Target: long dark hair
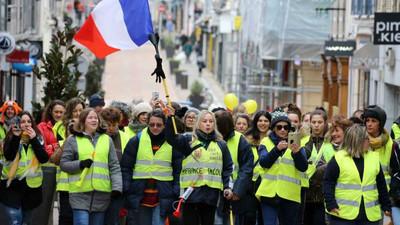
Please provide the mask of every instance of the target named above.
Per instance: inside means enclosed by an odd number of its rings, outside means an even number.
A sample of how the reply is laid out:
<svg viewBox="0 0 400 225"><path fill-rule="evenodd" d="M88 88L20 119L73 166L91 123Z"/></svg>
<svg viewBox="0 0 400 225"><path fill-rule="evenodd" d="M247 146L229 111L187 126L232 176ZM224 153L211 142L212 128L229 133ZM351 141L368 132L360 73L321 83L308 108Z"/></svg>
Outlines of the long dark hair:
<svg viewBox="0 0 400 225"><path fill-rule="evenodd" d="M21 117L20 118L25 115L26 115L30 118L31 122L31 126L34 131L35 131L37 136L42 136L42 134L40 130L38 128L36 124L35 120L31 114L27 111L20 111L17 116ZM11 139L13 135L12 130L12 126L7 133L7 134L5 138L6 140Z"/></svg>
<svg viewBox="0 0 400 225"><path fill-rule="evenodd" d="M43 114L42 122L43 121L47 122L50 121L55 122L53 117L51 113L52 113L53 108L58 105L60 105L64 107L65 110L66 104L61 100L54 100L47 106Z"/></svg>
<svg viewBox="0 0 400 225"><path fill-rule="evenodd" d="M74 119L72 118L73 112L74 110L77 105L80 104L84 107L82 108L85 109L85 104L82 99L75 97L77 98L73 98L67 101L66 106L65 112L62 120L62 124L66 129L69 123L70 119Z"/></svg>
<svg viewBox="0 0 400 225"><path fill-rule="evenodd" d="M253 139L257 141L261 140L260 139L260 132L257 127L257 123L261 116L265 116L270 122L271 124L271 115L269 112L265 111L260 111L255 114L255 115L251 125L251 128L245 132L245 135L252 135Z"/></svg>
<svg viewBox="0 0 400 225"><path fill-rule="evenodd" d="M230 133L234 131L234 124L232 114L226 111L220 111L216 113L215 113L217 125L219 131L223 136L223 138L226 138Z"/></svg>

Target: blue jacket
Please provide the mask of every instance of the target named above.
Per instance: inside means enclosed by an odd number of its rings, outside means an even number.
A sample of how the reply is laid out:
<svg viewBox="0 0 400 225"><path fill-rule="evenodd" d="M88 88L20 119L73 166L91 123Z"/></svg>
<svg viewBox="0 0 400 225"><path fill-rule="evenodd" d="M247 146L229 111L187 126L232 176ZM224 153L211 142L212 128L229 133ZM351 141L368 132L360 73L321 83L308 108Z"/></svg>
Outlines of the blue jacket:
<svg viewBox="0 0 400 225"><path fill-rule="evenodd" d="M278 143L283 139L280 139L276 136L274 132L269 133L270 140L271 139L275 146L269 153L264 145L260 145L260 150L259 148L260 154L259 161L261 166L264 168L271 168L275 161L281 156L285 153L286 149L279 151L276 146L278 145ZM296 169L297 169L301 172L305 172L308 168L308 162L306 157L306 153L302 147L299 152L295 154L291 153L292 158L293 158Z"/></svg>
<svg viewBox="0 0 400 225"><path fill-rule="evenodd" d="M185 158L191 154L193 150L192 149L190 143L192 140L191 134L186 134L184 135L180 134L176 135L174 132L171 120L168 118L166 125L166 139L169 144L173 147L174 151L180 152ZM198 188L195 188L191 195L185 202L190 203L205 203L210 205L217 206L219 196L221 192L219 189L211 188L207 186L202 186ZM232 189L233 185L232 175L233 169L233 164L229 150L225 142L223 141L218 141L217 143L222 151L223 157L223 168L222 177L223 185L224 189Z"/></svg>
<svg viewBox="0 0 400 225"><path fill-rule="evenodd" d="M123 191L125 198L124 204L126 208L137 212L141 201L143 197L147 181L147 179L132 179L133 171L135 166L140 138L139 134L130 139L124 150L121 161L120 163L123 181ZM157 181L156 183L158 192L158 196L160 204L160 214L165 217L173 212L172 203L178 199L180 191L179 183L179 179L182 163L182 155L176 151L172 151L173 181Z"/></svg>

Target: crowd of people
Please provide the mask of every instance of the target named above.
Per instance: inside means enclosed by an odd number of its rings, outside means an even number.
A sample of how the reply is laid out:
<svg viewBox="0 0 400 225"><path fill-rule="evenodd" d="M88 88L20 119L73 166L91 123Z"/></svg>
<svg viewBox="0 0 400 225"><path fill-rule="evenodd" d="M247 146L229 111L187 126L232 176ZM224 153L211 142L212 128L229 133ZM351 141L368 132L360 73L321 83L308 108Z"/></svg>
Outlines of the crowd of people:
<svg viewBox="0 0 400 225"><path fill-rule="evenodd" d="M240 225L313 225L382 224L383 215L388 217L394 225L400 225L400 117L395 121L390 132L384 128L388 116L380 106L372 105L357 111L349 118L338 114L329 119L326 110L319 106L313 111L304 113L293 103L281 105L272 112L262 110L249 115L243 105L238 105L232 111L221 107L209 111L183 107L176 103L169 106L162 101L152 100L133 105L114 100L107 108L101 95L93 94L87 106L81 98L74 98L67 101L53 100L37 119L19 107L16 101L6 101L0 109L1 117L0 123L1 155L0 207L2 215L1 224L31 224L45 225L52 220L54 201L59 202L58 225L155 225L174 224L197 225L231 224Z"/></svg>

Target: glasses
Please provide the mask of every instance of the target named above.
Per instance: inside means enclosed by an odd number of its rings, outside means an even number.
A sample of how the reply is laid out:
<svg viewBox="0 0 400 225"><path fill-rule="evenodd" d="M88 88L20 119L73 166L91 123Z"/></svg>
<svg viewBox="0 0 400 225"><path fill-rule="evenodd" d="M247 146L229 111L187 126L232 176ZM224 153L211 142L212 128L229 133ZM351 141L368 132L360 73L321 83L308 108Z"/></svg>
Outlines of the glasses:
<svg viewBox="0 0 400 225"><path fill-rule="evenodd" d="M194 120L196 120L197 117L195 116L188 116L187 119Z"/></svg>
<svg viewBox="0 0 400 225"><path fill-rule="evenodd" d="M289 131L289 125L283 125L285 126L279 125L278 125L275 127L279 130L283 129L282 128L287 131L288 129Z"/></svg>
<svg viewBox="0 0 400 225"><path fill-rule="evenodd" d="M164 125L161 123L149 123L148 126L151 127L155 127L160 128Z"/></svg>

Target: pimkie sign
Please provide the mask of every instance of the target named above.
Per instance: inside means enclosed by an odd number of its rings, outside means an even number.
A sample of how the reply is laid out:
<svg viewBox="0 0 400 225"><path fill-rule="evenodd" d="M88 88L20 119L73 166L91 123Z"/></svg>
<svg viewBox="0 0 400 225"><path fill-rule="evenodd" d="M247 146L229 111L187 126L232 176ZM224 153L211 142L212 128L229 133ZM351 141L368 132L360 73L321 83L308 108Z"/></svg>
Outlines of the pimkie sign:
<svg viewBox="0 0 400 225"><path fill-rule="evenodd" d="M392 45L396 44L400 44L400 13L375 13L374 26L374 44Z"/></svg>

